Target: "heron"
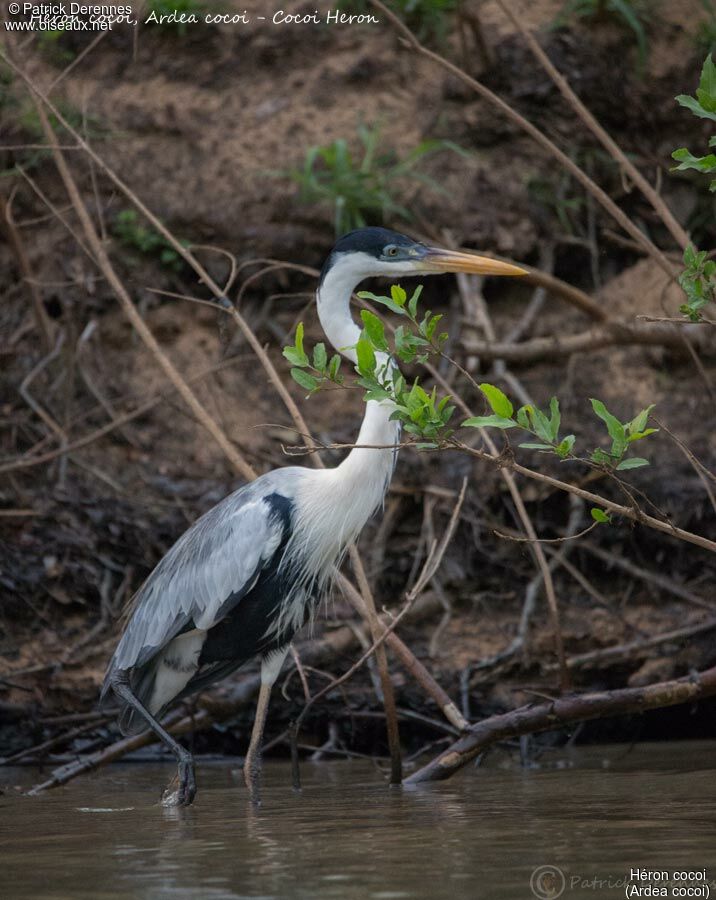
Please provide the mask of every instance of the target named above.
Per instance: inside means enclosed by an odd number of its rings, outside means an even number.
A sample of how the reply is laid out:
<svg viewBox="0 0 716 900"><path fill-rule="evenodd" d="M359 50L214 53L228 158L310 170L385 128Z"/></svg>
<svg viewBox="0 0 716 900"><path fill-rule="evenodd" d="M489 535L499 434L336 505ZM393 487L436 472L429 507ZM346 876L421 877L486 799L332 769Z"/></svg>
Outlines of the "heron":
<svg viewBox="0 0 716 900"><path fill-rule="evenodd" d="M135 594L131 614L108 667L101 698L114 694L120 703L119 726L125 736L150 728L177 759L177 776L162 798L166 806L183 806L194 802L196 781L192 754L169 734L160 721L170 705L222 679L256 656L260 659L260 686L253 726L243 772L251 801L260 802L261 747L271 691L296 632L307 622L326 593L335 564L383 502L393 473L401 425L391 417L395 407L391 400L368 400L356 444L337 467L323 469L289 466L270 471L238 489L198 519L174 544ZM355 287L364 279L380 275L389 278L456 272L506 276L527 274L517 266L483 256L430 246L385 228L367 227L343 235L334 245L323 266L315 296L321 328L334 348L355 365L360 329L351 316L350 303ZM393 361L383 353L380 364L392 367Z"/></svg>

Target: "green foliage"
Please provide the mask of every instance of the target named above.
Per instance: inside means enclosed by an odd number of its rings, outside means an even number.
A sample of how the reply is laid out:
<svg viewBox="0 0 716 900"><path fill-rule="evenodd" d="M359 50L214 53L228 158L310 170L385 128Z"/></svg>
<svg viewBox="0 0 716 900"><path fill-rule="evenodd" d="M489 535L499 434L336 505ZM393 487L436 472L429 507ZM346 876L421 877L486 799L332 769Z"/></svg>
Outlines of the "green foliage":
<svg viewBox="0 0 716 900"><path fill-rule="evenodd" d="M565 235L577 235L580 230L578 223L579 214L585 207L585 197L571 193L576 187L574 181L568 173L560 172L557 177L532 177L527 184L527 188L533 202L542 207L551 216L555 217Z"/></svg>
<svg viewBox="0 0 716 900"><path fill-rule="evenodd" d="M702 309L710 302L716 301L716 262L707 258L707 251L697 251L690 243L686 248L683 255L684 269L679 278L679 283L686 295L687 302L680 306L680 311L693 322L699 322L702 317Z"/></svg>
<svg viewBox="0 0 716 900"><path fill-rule="evenodd" d="M386 5L400 16L417 37L423 42L443 44L448 34L451 16L457 9L459 5L459 0L386 0ZM349 0L341 4L341 9L346 12L363 13L373 13L377 11L365 0Z"/></svg>
<svg viewBox="0 0 716 900"><path fill-rule="evenodd" d="M436 388L427 391L417 378L409 384L394 361L425 363L433 355L440 355L448 335L437 330L441 317L428 310L422 316L418 309L422 286L418 286L410 296L400 285L393 285L388 296L360 291L359 296L387 308L403 320L392 337L387 334L383 322L370 310L361 310L363 328L355 347L357 376L349 385L363 388L365 401L390 402L394 407L391 418L400 421L405 432L421 439L418 448L437 448L449 441L453 433L451 422L455 409L448 396L439 397ZM495 385L486 382L478 385L492 413L471 418L462 423L463 427L518 429L534 438L521 444L521 448L555 454L560 460L573 459L610 471L623 471L648 465L647 459L630 455L633 445L655 433L657 429L647 426L653 404L642 410L629 421L622 422L597 399L591 399L592 410L604 424L611 442L608 449L598 447L582 458L574 453L575 434L561 434L561 413L558 398L552 397L546 410L528 404L516 409L508 396ZM284 348L283 355L292 366L291 375L300 386L312 394L331 383L342 386L347 383L339 371L341 360L336 353L329 362L324 343L318 343L311 354L304 346L304 325L298 324L294 344ZM595 522L610 521L604 510L596 509L591 512Z"/></svg>
<svg viewBox="0 0 716 900"><path fill-rule="evenodd" d="M386 334L384 325L375 314L367 310L360 311L363 329L355 346L356 358L354 386L362 387L365 401L390 401L395 405L391 418L400 421L407 434L426 439L418 444L418 448L434 448L451 435L450 421L455 411L448 396L438 397L436 388L429 392L424 389L417 378L410 385L392 361L396 358L406 363L427 361L430 355L438 353L448 335L436 333L441 316L428 311L420 317L418 313L418 302L422 289L420 285L409 298L403 287L393 284L389 296L377 296L364 291L358 295L384 306L405 320L391 340ZM294 345L285 347L282 354L292 364L291 375L300 386L314 394L329 383L344 385L345 381L339 371L341 359L337 354L328 362L324 344L317 344L311 358L304 348L304 331L301 323L297 328Z"/></svg>
<svg viewBox="0 0 716 900"><path fill-rule="evenodd" d="M640 69L644 67L648 54L648 44L646 28L650 20L651 11L648 0L568 0L554 23L560 27L573 18L586 20L593 24L606 21L611 21L631 33L637 45Z"/></svg>
<svg viewBox="0 0 716 900"><path fill-rule="evenodd" d="M63 29L50 29L39 31L37 35L38 46L41 52L53 63L57 65L65 65L75 59L77 54L75 50L71 49L66 46L66 39L68 32Z"/></svg>
<svg viewBox="0 0 716 900"><path fill-rule="evenodd" d="M9 122L3 122L6 130L11 127L17 128L18 140L13 143L46 144L46 137L36 107L27 96L18 97L12 89L12 76L8 68L5 75L0 73L0 112L8 112ZM106 130L96 117L83 115L77 108L61 100L54 101L62 118L73 128L83 133L92 141L101 141L106 135ZM50 149L29 149L12 151L13 164L0 171L0 177L12 177L17 174L16 166L20 165L26 173L37 169L41 161L52 153ZM60 143L67 134L58 117L53 112L47 112L48 119Z"/></svg>
<svg viewBox="0 0 716 900"><path fill-rule="evenodd" d="M402 158L390 151L380 151L380 134L378 125L371 129L361 126L357 129L362 151L360 160L354 158L345 139L338 139L329 145L312 147L307 151L302 169L293 169L281 174L288 175L300 188L299 198L302 202L329 205L332 209L336 235L364 226L370 221L378 225L396 216L407 220L411 218L409 210L398 202L396 196L401 182L408 180L419 181L437 191L442 189L425 175L416 171L416 167L426 155L448 149L464 154L460 148L448 141L432 140L424 141Z"/></svg>
<svg viewBox="0 0 716 900"><path fill-rule="evenodd" d="M684 269L679 278L679 283L686 294L687 302L680 307L680 311L692 321L697 322L701 320L703 307L716 299L716 264L708 259L706 251L699 251L692 245L688 245L683 254ZM699 84L695 96L681 95L676 97L677 102L700 118L716 121L716 67L710 54L704 60ZM679 164L672 171L693 169L707 175L716 175L716 154L711 153L701 157L694 156L686 147L673 151L672 156ZM712 178L709 187L711 192L716 192L716 178ZM716 134L709 138L709 147L716 147Z"/></svg>
<svg viewBox="0 0 716 900"><path fill-rule="evenodd" d="M576 437L572 434L560 437L561 417L559 402L556 397L552 397L547 412L531 405L524 405L515 412L512 402L498 387L483 382L479 387L492 411L492 415L474 417L462 422L465 427L495 427L503 430L518 428L527 432L539 440L520 443L521 448L553 453L560 459L581 459L573 453ZM604 422L612 442L609 451L598 448L591 452L588 461L601 467L621 471L640 467L649 464L645 458L627 456L632 444L655 433L657 429L645 427L653 405L643 410L629 422L620 422L599 400L591 399L593 412Z"/></svg>
<svg viewBox="0 0 716 900"><path fill-rule="evenodd" d="M405 22L421 41L432 40L438 43L443 43L447 35L450 15L458 8L458 0L391 0L389 5L402 15Z"/></svg>
<svg viewBox="0 0 716 900"><path fill-rule="evenodd" d="M688 109L698 117L716 121L716 69L712 57L708 54L703 65L699 84L695 96L685 95L679 95L675 98L680 105Z"/></svg>
<svg viewBox="0 0 716 900"><path fill-rule="evenodd" d="M186 16L193 15L199 16L209 8L202 0L148 0L146 11L146 17L153 13L158 18L162 16L170 16L174 14L179 18L182 13ZM187 22L163 22L160 30L166 29L168 33L172 32L182 37L187 31Z"/></svg>
<svg viewBox="0 0 716 900"><path fill-rule="evenodd" d="M701 4L705 12L707 17L699 23L695 36L696 43L705 53L710 54L716 51L716 6L712 0L701 0Z"/></svg>
<svg viewBox="0 0 716 900"><path fill-rule="evenodd" d="M299 323L296 329L295 344L283 347L283 355L292 366L291 373L293 378L299 385L310 393L314 393L327 383L331 382L340 385L344 384L344 379L340 372L341 358L339 354L334 354L329 362L325 346L322 342L316 345L310 359L304 348L304 328L303 323Z"/></svg>
<svg viewBox="0 0 716 900"><path fill-rule="evenodd" d="M142 223L137 212L133 209L126 209L119 212L115 218L112 228L113 234L126 246L146 256L156 257L162 266L175 272L181 271L184 266L184 261L174 248L167 242L165 238L153 229Z"/></svg>

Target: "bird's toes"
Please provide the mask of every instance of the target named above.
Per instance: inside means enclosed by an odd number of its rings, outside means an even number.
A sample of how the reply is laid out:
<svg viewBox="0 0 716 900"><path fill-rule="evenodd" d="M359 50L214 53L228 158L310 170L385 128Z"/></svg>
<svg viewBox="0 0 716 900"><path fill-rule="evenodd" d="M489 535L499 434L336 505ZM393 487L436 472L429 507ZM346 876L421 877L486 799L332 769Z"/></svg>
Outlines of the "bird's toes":
<svg viewBox="0 0 716 900"><path fill-rule="evenodd" d="M170 785L163 793L161 802L163 807L168 808L176 807L182 805L181 792L179 788L172 790Z"/></svg>

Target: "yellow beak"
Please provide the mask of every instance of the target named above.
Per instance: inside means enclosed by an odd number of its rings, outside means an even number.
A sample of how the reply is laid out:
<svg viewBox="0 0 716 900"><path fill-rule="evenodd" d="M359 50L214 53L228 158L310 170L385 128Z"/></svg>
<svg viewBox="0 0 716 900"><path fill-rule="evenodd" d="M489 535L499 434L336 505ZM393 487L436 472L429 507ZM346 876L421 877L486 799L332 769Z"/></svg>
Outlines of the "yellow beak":
<svg viewBox="0 0 716 900"><path fill-rule="evenodd" d="M433 273L459 272L500 276L522 276L528 274L527 270L517 266L494 259L474 254L432 247L428 247L426 255L421 261L421 269L426 272Z"/></svg>

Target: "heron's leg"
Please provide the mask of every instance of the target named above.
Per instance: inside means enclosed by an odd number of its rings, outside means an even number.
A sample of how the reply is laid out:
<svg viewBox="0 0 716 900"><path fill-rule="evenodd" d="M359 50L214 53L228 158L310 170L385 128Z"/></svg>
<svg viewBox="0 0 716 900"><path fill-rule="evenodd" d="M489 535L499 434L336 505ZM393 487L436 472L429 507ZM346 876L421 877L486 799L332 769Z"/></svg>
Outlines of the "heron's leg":
<svg viewBox="0 0 716 900"><path fill-rule="evenodd" d="M118 672L112 676L111 685L116 695L127 703L143 717L151 729L174 755L178 763L178 774L179 784L176 791L169 793L169 788L164 792L163 804L167 806L179 806L188 805L193 802L196 792L196 786L193 757L190 752L180 745L161 725L149 712L133 693L129 684L129 677L127 672Z"/></svg>
<svg viewBox="0 0 716 900"><path fill-rule="evenodd" d="M260 805L261 751L264 729L272 688L279 674L289 647L284 647L268 655L262 660L261 679L261 685L257 702L257 707L249 746L244 763L244 777L252 803L256 806Z"/></svg>

